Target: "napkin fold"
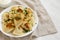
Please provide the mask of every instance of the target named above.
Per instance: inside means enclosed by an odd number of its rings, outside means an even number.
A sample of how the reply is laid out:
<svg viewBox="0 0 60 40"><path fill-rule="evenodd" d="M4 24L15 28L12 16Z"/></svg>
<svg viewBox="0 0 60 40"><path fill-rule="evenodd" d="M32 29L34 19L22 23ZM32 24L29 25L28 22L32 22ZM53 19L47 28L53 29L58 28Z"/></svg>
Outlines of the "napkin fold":
<svg viewBox="0 0 60 40"><path fill-rule="evenodd" d="M40 1L41 0L13 0L13 4L10 5L17 5L15 4L28 6L31 8L35 11L36 11L39 19L39 23L38 26L35 31L31 34L25 37L21 38L15 38L9 37L5 35L0 32L0 40L6 40L4 39L9 40L34 40L32 39L37 38L45 35L52 34L56 33L57 32L53 23L47 12L42 5ZM1 10L1 9L0 8L0 10Z"/></svg>

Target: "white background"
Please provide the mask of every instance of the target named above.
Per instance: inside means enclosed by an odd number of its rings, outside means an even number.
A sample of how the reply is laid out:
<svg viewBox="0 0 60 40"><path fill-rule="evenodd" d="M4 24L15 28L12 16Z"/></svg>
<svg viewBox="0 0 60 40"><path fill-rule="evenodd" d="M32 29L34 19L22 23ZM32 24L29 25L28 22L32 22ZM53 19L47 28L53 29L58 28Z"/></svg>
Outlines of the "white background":
<svg viewBox="0 0 60 40"><path fill-rule="evenodd" d="M60 40L60 0L40 0L43 6L44 6L52 20L55 25L56 29L57 29L58 33L54 34L41 37L40 37L34 40Z"/></svg>

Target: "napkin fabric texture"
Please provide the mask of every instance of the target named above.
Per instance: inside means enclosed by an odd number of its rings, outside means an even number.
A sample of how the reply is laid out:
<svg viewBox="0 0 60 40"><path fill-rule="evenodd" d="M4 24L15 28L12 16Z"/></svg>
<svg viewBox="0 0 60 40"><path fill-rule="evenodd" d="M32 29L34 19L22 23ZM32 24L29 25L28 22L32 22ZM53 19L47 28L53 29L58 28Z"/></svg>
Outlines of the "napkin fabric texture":
<svg viewBox="0 0 60 40"><path fill-rule="evenodd" d="M36 11L37 14L39 19L39 23L38 26L35 31L31 34L25 37L21 38L17 38L9 37L0 32L0 40L32 40L39 37L50 34L53 34L57 32L53 23L51 20L51 19L48 14L47 12L42 5L40 1L41 0L13 0L12 4L13 2L13 4L10 5L17 5L15 4L28 6L31 8L35 11ZM2 8L0 8L0 11L2 11Z"/></svg>

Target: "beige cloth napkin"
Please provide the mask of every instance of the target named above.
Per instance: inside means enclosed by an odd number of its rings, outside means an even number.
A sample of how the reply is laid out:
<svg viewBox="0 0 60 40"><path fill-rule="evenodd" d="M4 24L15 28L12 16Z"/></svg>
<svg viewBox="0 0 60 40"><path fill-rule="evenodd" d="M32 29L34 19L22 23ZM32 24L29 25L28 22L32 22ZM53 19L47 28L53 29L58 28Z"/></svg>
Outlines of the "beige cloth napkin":
<svg viewBox="0 0 60 40"><path fill-rule="evenodd" d="M46 35L51 34L53 34L57 32L52 21L51 20L51 19L46 11L42 5L41 6L40 0L13 0L15 1L12 3L15 3L11 5L15 5L16 4L28 6L34 10L35 11L36 11L39 19L39 23L38 26L34 32L26 37L20 38L15 38L9 37L5 35L0 32L0 40L33 40L33 38L35 38ZM1 7L0 9L1 11Z"/></svg>

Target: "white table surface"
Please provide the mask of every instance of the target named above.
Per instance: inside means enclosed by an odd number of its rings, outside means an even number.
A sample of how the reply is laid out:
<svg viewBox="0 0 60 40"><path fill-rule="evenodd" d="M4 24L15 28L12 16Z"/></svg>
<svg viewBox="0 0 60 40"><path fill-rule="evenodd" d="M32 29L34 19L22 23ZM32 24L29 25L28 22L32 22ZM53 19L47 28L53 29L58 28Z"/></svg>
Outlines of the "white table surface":
<svg viewBox="0 0 60 40"><path fill-rule="evenodd" d="M34 40L60 40L60 0L40 0L43 5L47 11L52 20L55 25L56 29L57 29L58 33L54 34L41 37L40 37Z"/></svg>

